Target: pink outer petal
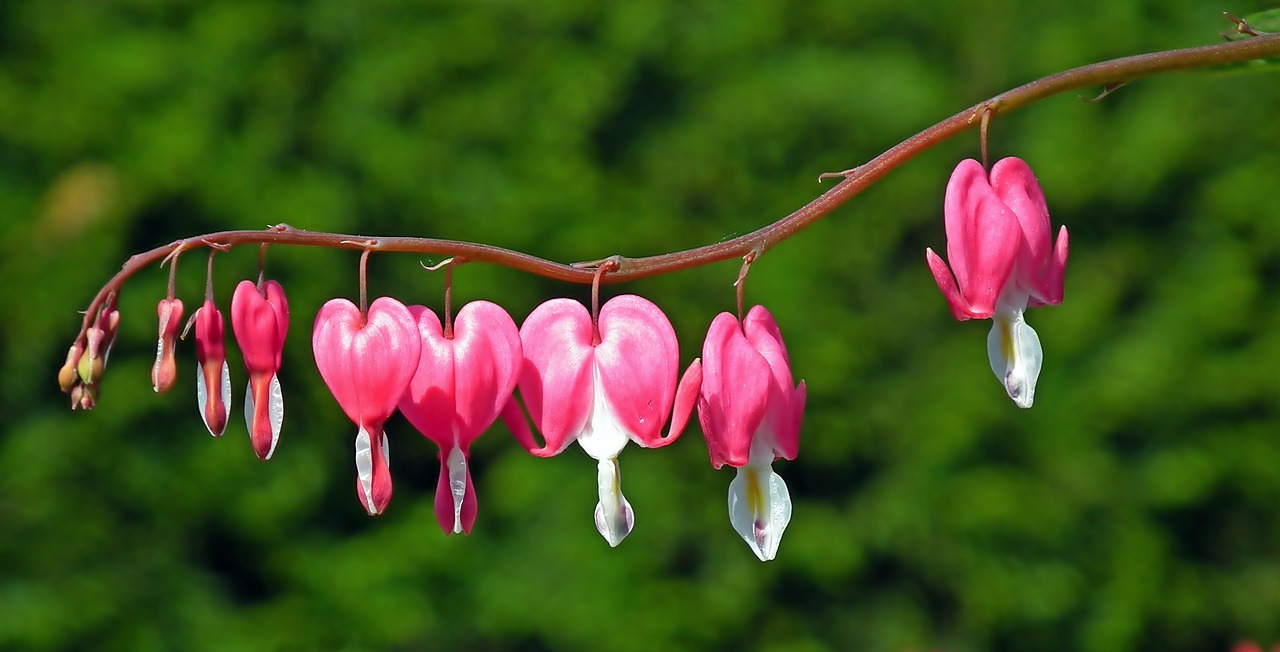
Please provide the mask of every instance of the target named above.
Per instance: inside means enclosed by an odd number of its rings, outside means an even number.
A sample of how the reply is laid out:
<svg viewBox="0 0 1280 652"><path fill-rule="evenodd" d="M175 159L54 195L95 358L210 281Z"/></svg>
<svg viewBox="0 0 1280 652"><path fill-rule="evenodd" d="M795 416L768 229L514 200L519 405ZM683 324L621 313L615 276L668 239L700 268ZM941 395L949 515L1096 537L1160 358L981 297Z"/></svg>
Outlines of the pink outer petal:
<svg viewBox="0 0 1280 652"><path fill-rule="evenodd" d="M610 300L601 308L598 319L601 341L595 351L595 362L604 394L621 429L628 433L631 440L645 447L657 447L671 442L662 438L662 428L671 412L676 388L679 360L678 344L675 332L667 318L655 304L637 295L620 295Z"/></svg>
<svg viewBox="0 0 1280 652"><path fill-rule="evenodd" d="M926 260L937 284L945 299L947 300L954 318L961 322L970 319L972 312L965 299L961 294L951 273L946 264L931 248L926 248Z"/></svg>
<svg viewBox="0 0 1280 652"><path fill-rule="evenodd" d="M1020 251L1022 234L1016 215L1001 202L988 183L985 171L977 161L967 159L958 165L948 183L944 205L944 216L949 261L970 316L974 318L986 318L993 314L1000 293L1012 272Z"/></svg>
<svg viewBox="0 0 1280 652"><path fill-rule="evenodd" d="M400 409L417 429L446 451L456 445L464 450L494 422L514 391L523 361L519 332L514 322L502 308L490 302L481 301L468 304L460 310L454 324L453 339L445 339L439 317L423 306L412 306L408 309L415 318L422 341L422 354L414 377L400 402Z"/></svg>
<svg viewBox="0 0 1280 652"><path fill-rule="evenodd" d="M435 495L435 511L439 525L447 536L454 534L454 511L453 498L450 487L449 472L446 461L449 453L443 449L438 456L440 463L440 471L437 488ZM470 534L475 522L478 511L478 504L468 462L466 469L465 491L459 520L464 534ZM469 461L469 453L464 450L464 456Z"/></svg>
<svg viewBox="0 0 1280 652"><path fill-rule="evenodd" d="M740 468L748 463L751 441L765 417L772 378L768 363L762 355L753 349L732 314L726 312L718 315L711 324L703 349L701 395L699 402L699 419L707 442L712 464L717 469L726 464Z"/></svg>
<svg viewBox="0 0 1280 652"><path fill-rule="evenodd" d="M1005 158L995 164L991 174L993 189L1000 198L1016 215L1024 235L1023 244L1016 267L1019 283L1032 297L1031 305L1055 305L1062 300L1062 279L1065 266L1067 249L1064 228L1060 233L1056 249L1051 238L1050 217L1042 190L1030 168L1019 158Z"/></svg>
<svg viewBox="0 0 1280 652"><path fill-rule="evenodd" d="M333 395L349 418L372 433L381 430L381 426L394 411L417 367L421 345L413 318L401 302L382 296L373 302L363 319L357 307L346 299L333 299L326 303L318 313L313 334L313 350L318 369Z"/></svg>
<svg viewBox="0 0 1280 652"><path fill-rule="evenodd" d="M524 360L518 385L531 418L543 435L547 445L541 448L528 448L533 455L552 456L564 450L580 433L587 421L592 405L593 373L592 325L588 312L580 303L567 299L552 299L539 306L530 314L520 329Z"/></svg>
<svg viewBox="0 0 1280 652"><path fill-rule="evenodd" d="M520 333L513 320L503 308L488 301L476 301L466 305L458 312L454 326L454 362L456 369L457 394L456 398L458 443L465 453L472 442L492 425L515 390L524 361Z"/></svg>
<svg viewBox="0 0 1280 652"><path fill-rule="evenodd" d="M670 427L668 434L661 442L665 445L674 441L679 438L686 426L694 408L697 406L701 391L703 372L700 359L695 359L683 375L677 388Z"/></svg>
<svg viewBox="0 0 1280 652"><path fill-rule="evenodd" d="M268 377L278 371L281 365L282 352L288 325L288 311L282 288L274 281L268 281L265 285L267 296L260 295L254 282L245 280L238 285L233 295L231 310L233 331L242 353L247 370L252 374L264 374Z"/></svg>
<svg viewBox="0 0 1280 652"><path fill-rule="evenodd" d="M743 323L746 340L767 362L771 377L768 393L769 397L764 423L765 431L773 436L773 447L775 455L788 459L794 459L798 453L800 421L803 410L804 392L794 387L787 352L779 329L773 317L763 306L758 305L751 308Z"/></svg>
<svg viewBox="0 0 1280 652"><path fill-rule="evenodd" d="M408 309L416 324L416 330L420 339L421 351L414 375L399 402L399 409L416 429L446 451L453 446L456 393L454 350L452 342L444 339L441 321L435 313L426 307L414 305Z"/></svg>

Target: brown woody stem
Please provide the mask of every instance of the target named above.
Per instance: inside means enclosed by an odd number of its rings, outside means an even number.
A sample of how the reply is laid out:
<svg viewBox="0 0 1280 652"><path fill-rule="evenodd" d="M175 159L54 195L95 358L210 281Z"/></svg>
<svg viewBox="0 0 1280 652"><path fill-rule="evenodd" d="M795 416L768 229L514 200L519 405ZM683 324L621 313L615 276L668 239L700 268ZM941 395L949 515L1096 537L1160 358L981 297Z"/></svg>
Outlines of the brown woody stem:
<svg viewBox="0 0 1280 652"><path fill-rule="evenodd" d="M177 251L203 246L220 248L248 244L277 244L357 249L464 257L467 261L491 263L570 283L612 283L633 280L763 252L822 218L914 156L962 132L972 129L996 114L1009 113L1041 99L1078 88L1101 85L1110 88L1156 73L1224 65L1280 56L1280 34L1266 34L1215 45L1156 52L1115 59L1071 69L1020 86L965 109L908 138L868 162L848 171L837 185L789 215L756 231L725 241L682 251L637 258L614 256L591 263L565 264L498 247L478 243L414 237L375 237L307 231L280 224L261 231L223 231L180 240L128 258L120 271L101 288L84 313L81 331L89 327L101 304L133 274ZM603 260L613 263L604 279L597 273Z"/></svg>

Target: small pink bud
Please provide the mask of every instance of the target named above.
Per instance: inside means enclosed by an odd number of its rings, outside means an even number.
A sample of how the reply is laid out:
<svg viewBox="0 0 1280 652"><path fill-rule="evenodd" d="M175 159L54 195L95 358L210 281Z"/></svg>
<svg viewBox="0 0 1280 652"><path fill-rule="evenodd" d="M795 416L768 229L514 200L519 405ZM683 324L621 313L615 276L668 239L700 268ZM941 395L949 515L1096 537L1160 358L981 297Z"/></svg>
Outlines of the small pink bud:
<svg viewBox="0 0 1280 652"><path fill-rule="evenodd" d="M197 375L197 390L201 416L211 435L218 438L222 435L229 419L231 399L231 386L224 344L224 318L212 300L206 300L195 314L195 347L199 367Z"/></svg>
<svg viewBox="0 0 1280 652"><path fill-rule="evenodd" d="M288 328L288 306L282 287L275 281L266 281L260 290L253 282L245 280L238 285L233 295L231 310L231 318L234 335L243 355L249 378L245 404L246 423L256 454L263 460L269 460L278 442L284 411L283 397L277 373L281 365L283 348Z"/></svg>
<svg viewBox="0 0 1280 652"><path fill-rule="evenodd" d="M151 374L153 389L157 394L167 392L173 385L176 379L175 345L178 332L181 327L184 307L181 299L162 299L157 306L159 321L157 352Z"/></svg>

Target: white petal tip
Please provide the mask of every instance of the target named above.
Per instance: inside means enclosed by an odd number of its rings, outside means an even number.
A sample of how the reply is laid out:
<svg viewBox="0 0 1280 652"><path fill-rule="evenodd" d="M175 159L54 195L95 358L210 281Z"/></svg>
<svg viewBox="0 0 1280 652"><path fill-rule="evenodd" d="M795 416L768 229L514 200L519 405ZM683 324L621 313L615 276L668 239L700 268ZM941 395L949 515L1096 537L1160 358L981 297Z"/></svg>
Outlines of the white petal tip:
<svg viewBox="0 0 1280 652"><path fill-rule="evenodd" d="M786 483L767 465L756 466L752 465L737 469L738 473L729 488L728 503L731 525L761 561L770 561L775 558L782 537L791 517L792 507Z"/></svg>
<svg viewBox="0 0 1280 652"><path fill-rule="evenodd" d="M609 518L606 514L605 506L601 503L597 504L594 515L596 527L598 531L611 547L616 547L627 537L634 527L634 513L629 503L623 498L614 518Z"/></svg>

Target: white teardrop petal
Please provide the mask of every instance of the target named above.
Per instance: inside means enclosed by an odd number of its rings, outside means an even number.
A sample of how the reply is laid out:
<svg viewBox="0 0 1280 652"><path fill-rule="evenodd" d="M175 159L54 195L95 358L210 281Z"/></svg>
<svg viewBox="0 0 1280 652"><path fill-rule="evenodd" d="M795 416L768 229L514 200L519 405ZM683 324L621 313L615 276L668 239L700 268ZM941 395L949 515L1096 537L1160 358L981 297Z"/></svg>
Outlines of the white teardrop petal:
<svg viewBox="0 0 1280 652"><path fill-rule="evenodd" d="M366 504L371 515L376 515L372 493L373 471L371 440L369 433L361 426L355 441L355 462L359 483L365 499Z"/></svg>
<svg viewBox="0 0 1280 652"><path fill-rule="evenodd" d="M598 485L599 501L595 510L595 523L598 531L611 547L616 547L630 533L634 526L634 512L620 489L620 470L615 457L598 461Z"/></svg>
<svg viewBox="0 0 1280 652"><path fill-rule="evenodd" d="M224 432L225 430L225 424L229 422L229 418L231 410L231 383L228 364L224 359L221 372L221 394L224 410ZM221 432L216 435L221 436Z"/></svg>
<svg viewBox="0 0 1280 652"><path fill-rule="evenodd" d="M200 365L196 365L198 411L207 429L212 436L217 437L221 433L215 433L208 420L206 409L208 402L208 393L207 384L204 377L203 369Z"/></svg>
<svg viewBox="0 0 1280 652"><path fill-rule="evenodd" d="M466 459L459 447L455 446L451 449L446 462L450 491L454 509L454 523L453 530L454 534L463 532L461 521L461 513L466 491L467 469Z"/></svg>
<svg viewBox="0 0 1280 652"><path fill-rule="evenodd" d="M269 389L269 406L268 411L272 434L271 446L265 459L270 459L277 445L284 417L284 404L281 386L277 374L272 374Z"/></svg>
<svg viewBox="0 0 1280 652"><path fill-rule="evenodd" d="M771 465L750 464L740 468L730 486L728 496L728 506L731 524L761 561L769 561L775 558L782 537L791 517L792 508L788 490L782 478L772 471Z"/></svg>
<svg viewBox="0 0 1280 652"><path fill-rule="evenodd" d="M1036 384L1042 365L1042 350L1036 331L1025 323L1021 310L1010 314L998 313L994 316L992 329L989 334L987 343L989 360L993 372L1005 387L1008 395L1019 408L1030 408L1033 404Z"/></svg>

